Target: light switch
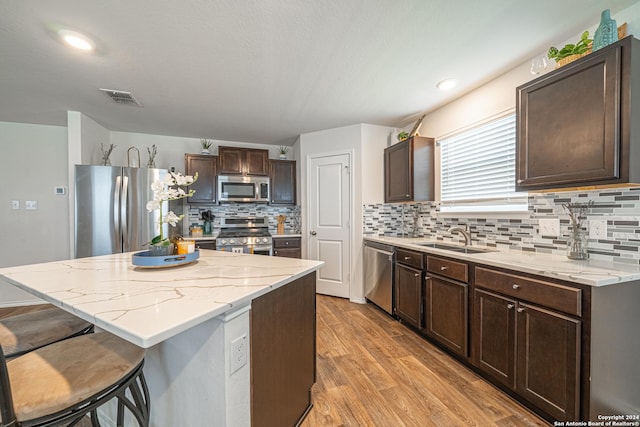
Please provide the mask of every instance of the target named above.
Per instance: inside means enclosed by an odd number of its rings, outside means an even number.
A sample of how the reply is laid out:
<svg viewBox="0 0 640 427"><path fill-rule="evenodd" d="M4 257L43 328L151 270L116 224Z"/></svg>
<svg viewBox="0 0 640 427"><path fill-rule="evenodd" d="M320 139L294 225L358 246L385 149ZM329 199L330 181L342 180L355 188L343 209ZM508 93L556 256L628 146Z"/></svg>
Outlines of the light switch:
<svg viewBox="0 0 640 427"><path fill-rule="evenodd" d="M28 210L37 210L37 201L32 201L28 200L26 201L25 202L25 209Z"/></svg>
<svg viewBox="0 0 640 427"><path fill-rule="evenodd" d="M20 201L18 200L12 200L11 203L11 209L14 210L19 210L20 208Z"/></svg>
<svg viewBox="0 0 640 427"><path fill-rule="evenodd" d="M539 218L539 227L540 231L539 231L542 236L551 236L555 237L559 236L560 232L560 226L558 218Z"/></svg>

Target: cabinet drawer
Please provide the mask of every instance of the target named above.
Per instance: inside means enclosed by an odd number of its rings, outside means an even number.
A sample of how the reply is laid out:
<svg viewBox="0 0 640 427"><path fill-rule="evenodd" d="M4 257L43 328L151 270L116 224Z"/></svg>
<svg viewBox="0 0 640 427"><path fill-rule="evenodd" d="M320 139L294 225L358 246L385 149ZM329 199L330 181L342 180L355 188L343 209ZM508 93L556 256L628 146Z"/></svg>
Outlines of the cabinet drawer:
<svg viewBox="0 0 640 427"><path fill-rule="evenodd" d="M411 266L421 270L424 268L424 259L423 254L419 252L415 252L401 249L396 249L396 261L399 263Z"/></svg>
<svg viewBox="0 0 640 427"><path fill-rule="evenodd" d="M476 267L475 272L475 285L481 287L557 310L570 314L582 316L582 307L581 303L582 295L582 290L540 280L533 279L480 267Z"/></svg>
<svg viewBox="0 0 640 427"><path fill-rule="evenodd" d="M276 248L300 248L301 246L301 238L297 237L298 238L274 238L273 241L273 247Z"/></svg>
<svg viewBox="0 0 640 427"><path fill-rule="evenodd" d="M434 256L427 256L427 271L438 275L446 277L466 283L468 282L468 266L466 263L458 262Z"/></svg>

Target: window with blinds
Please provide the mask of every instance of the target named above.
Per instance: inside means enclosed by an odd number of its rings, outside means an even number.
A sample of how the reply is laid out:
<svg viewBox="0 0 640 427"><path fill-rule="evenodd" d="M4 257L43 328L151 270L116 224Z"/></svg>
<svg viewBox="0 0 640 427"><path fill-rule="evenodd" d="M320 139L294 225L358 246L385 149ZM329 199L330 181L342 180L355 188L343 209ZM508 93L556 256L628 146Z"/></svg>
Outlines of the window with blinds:
<svg viewBox="0 0 640 427"><path fill-rule="evenodd" d="M527 211L527 194L515 193L515 114L510 114L439 140L441 159L441 211L471 212L482 211Z"/></svg>

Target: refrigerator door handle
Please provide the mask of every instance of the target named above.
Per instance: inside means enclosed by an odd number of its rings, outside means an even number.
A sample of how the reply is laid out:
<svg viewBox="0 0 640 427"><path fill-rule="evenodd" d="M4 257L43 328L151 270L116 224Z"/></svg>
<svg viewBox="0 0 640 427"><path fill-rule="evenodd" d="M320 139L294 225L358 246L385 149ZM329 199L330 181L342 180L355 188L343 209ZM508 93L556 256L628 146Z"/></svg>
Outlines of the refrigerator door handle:
<svg viewBox="0 0 640 427"><path fill-rule="evenodd" d="M122 177L117 175L116 179L114 201L113 209L114 229L113 231L116 236L116 249L120 251L123 250L118 243L121 242L120 211L121 213L121 196L120 198L122 183Z"/></svg>
<svg viewBox="0 0 640 427"><path fill-rule="evenodd" d="M128 231L127 205L128 195L128 182L129 178L127 176L123 176L123 184L122 186L123 190L120 205L120 213L122 224L122 230L123 252L127 252L130 251L130 237Z"/></svg>

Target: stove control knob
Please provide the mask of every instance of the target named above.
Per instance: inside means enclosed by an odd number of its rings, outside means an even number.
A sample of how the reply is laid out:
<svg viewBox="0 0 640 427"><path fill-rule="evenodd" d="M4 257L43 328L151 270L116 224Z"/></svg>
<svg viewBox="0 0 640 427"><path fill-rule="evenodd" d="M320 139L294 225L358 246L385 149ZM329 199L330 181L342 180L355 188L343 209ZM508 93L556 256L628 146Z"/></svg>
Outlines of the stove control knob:
<svg viewBox="0 0 640 427"><path fill-rule="evenodd" d="M243 238L241 241L241 243L246 244L247 242L247 238Z"/></svg>
<svg viewBox="0 0 640 427"><path fill-rule="evenodd" d="M268 237L267 239L266 237L262 239L263 243L267 243L268 241Z"/></svg>
<svg viewBox="0 0 640 427"><path fill-rule="evenodd" d="M229 242L229 244L234 244L235 243L235 239L230 239Z"/></svg>
<svg viewBox="0 0 640 427"><path fill-rule="evenodd" d="M226 245L227 242L226 239L222 239L221 242L222 245Z"/></svg>

